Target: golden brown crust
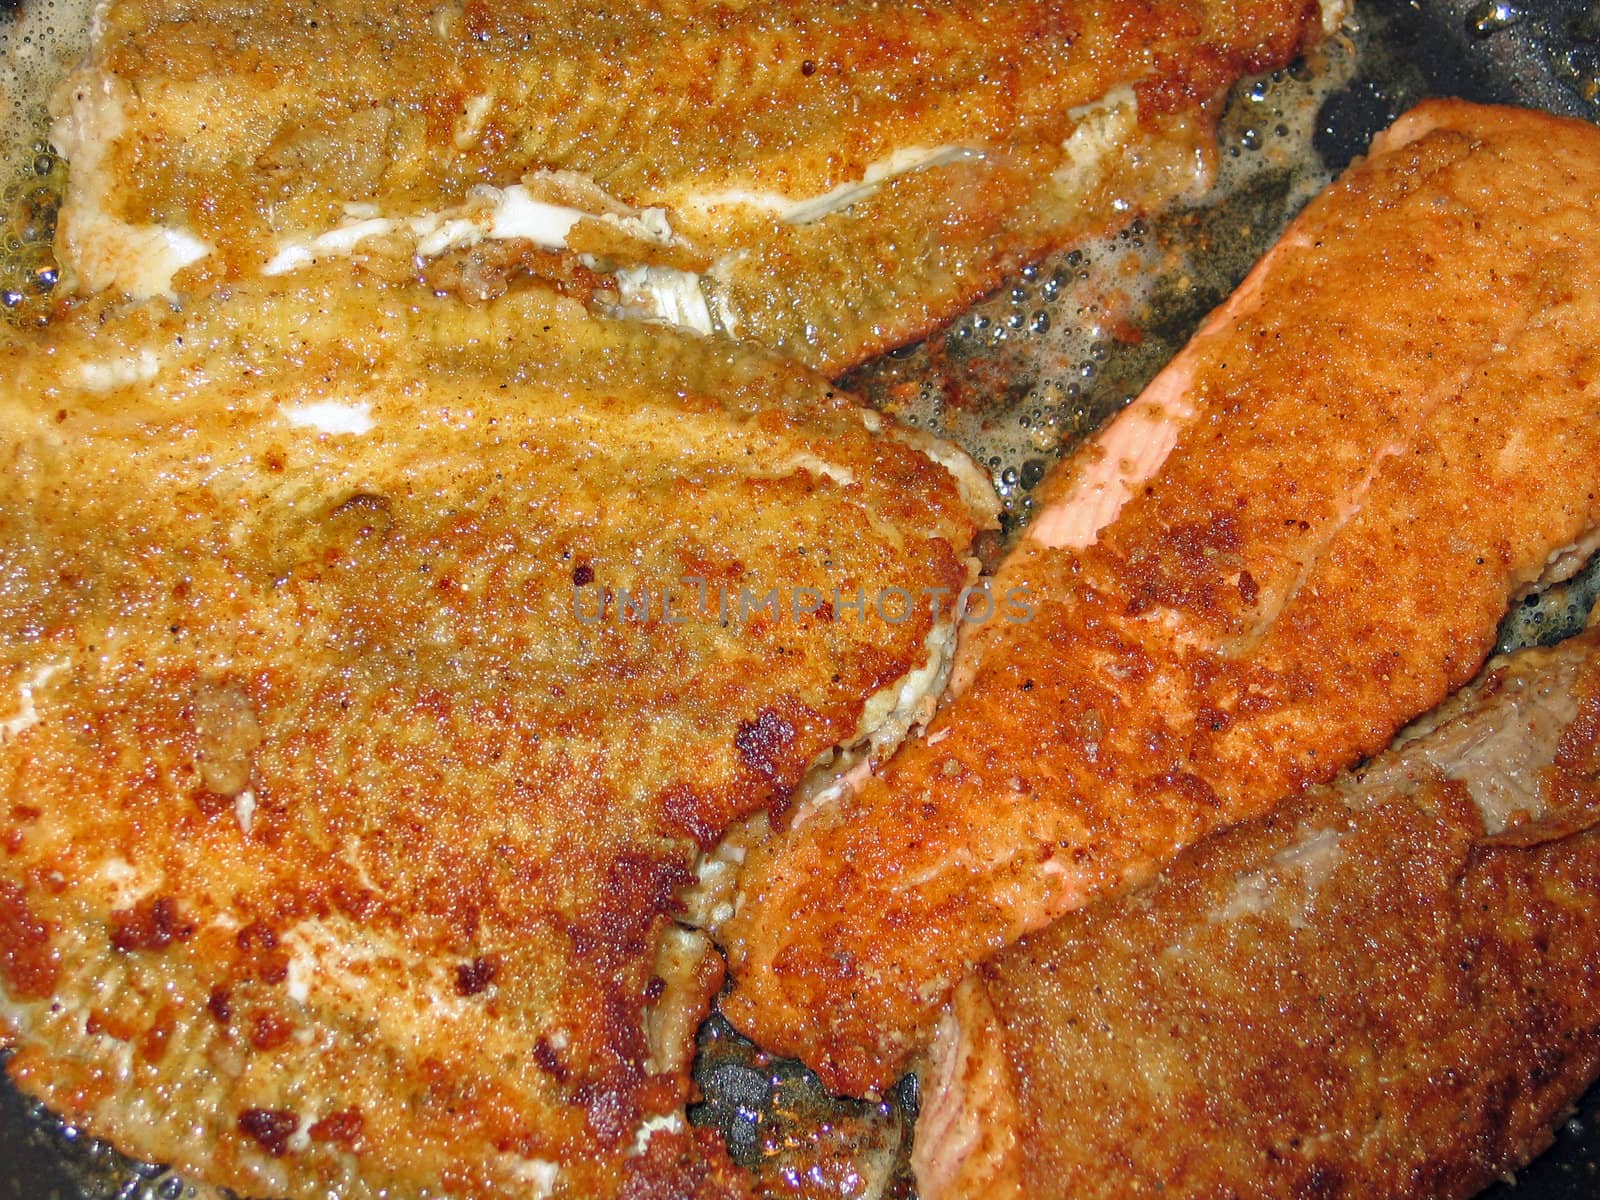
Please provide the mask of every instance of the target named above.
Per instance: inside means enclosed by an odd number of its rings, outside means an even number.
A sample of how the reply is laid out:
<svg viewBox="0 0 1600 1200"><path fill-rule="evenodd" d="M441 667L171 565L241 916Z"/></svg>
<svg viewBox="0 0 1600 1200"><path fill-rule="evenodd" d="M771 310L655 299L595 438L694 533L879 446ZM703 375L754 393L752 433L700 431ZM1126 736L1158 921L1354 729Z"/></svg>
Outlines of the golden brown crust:
<svg viewBox="0 0 1600 1200"><path fill-rule="evenodd" d="M463 203L473 185L508 186L534 171L576 172L621 205L665 207L680 241L673 248L632 246L641 259L704 272L715 312L739 334L831 371L916 335L997 283L1008 266L1183 193L1210 151L1215 105L1242 73L1284 65L1323 29L1316 0L1171 0L1065 5L1054 0L920 0L912 5L831 5L804 14L787 5L617 1L575 9L538 3L403 1L374 21L370 5L320 4L315 22L284 0L117 0L106 7L91 66L72 86L111 98L117 119L100 119L105 157L85 146L73 190L104 189L86 206L71 198L62 224L69 259L91 283L101 235L87 218L91 210L131 225L181 229L214 245L220 256L200 269L229 279L268 262L280 237L339 226L350 203L375 205L385 216L408 216ZM905 167L895 156L943 152L935 164L904 173L824 217L788 220L783 209ZM1104 156L1073 134L1119 88L1140 114L1107 135ZM572 249L595 254L609 234L593 220L574 230ZM340 70L311 69L333 50Z"/></svg>
<svg viewBox="0 0 1600 1200"><path fill-rule="evenodd" d="M719 344L589 317L576 302L534 287L473 308L340 268L171 307L85 306L40 336L0 345L4 475L0 482L0 976L18 1083L127 1150L247 1194L362 1196L433 1189L455 1196L726 1194L735 1178L703 1136L682 1130L691 1035L721 976L702 938L659 956L696 854L731 820L784 799L816 757L855 737L866 697L922 664L933 616L922 606L898 624L794 608L797 590L962 587L976 522L949 472L895 438L873 434L853 402L804 370ZM743 610L739 590L777 602ZM634 1154L645 1121L658 1132Z"/></svg>
<svg viewBox="0 0 1600 1200"><path fill-rule="evenodd" d="M966 691L858 793L750 860L736 918L723 929L736 985L723 1010L767 1047L803 1057L841 1091L888 1084L927 1038L942 999L970 965L1095 894L1143 877L1204 832L1245 817L1383 747L1398 727L1470 677L1487 652L1508 599L1600 520L1592 463L1600 460L1600 383L1591 331L1600 323L1600 230L1590 201L1600 187L1600 131L1580 121L1458 104L1426 108L1439 126L1418 140L1359 165L1307 209L1258 278L1257 293L1145 394L1166 396L1165 407L1130 409L1115 428L1134 449L1176 435L1100 532L1071 545L1026 540L996 576L997 596L1028 588L1033 617L987 629ZM1098 450L1065 466L1057 498L1091 504ZM1117 458L1102 475L1138 474Z"/></svg>
<svg viewBox="0 0 1600 1200"><path fill-rule="evenodd" d="M1502 688L1483 686L1461 706L1533 748L1538 785L1518 839L1489 836L1467 789L1486 782L1471 755L1475 740L1446 723L1358 775L1200 843L1134 895L1095 903L1003 954L974 979L991 1005L983 1054L1004 1060L1015 1105L967 1115L1015 1144L1010 1161L1029 1197L1219 1196L1467 1197L1545 1149L1554 1125L1600 1069L1600 835L1596 835L1596 714L1600 712L1600 631L1567 646L1513 657ZM922 1193L930 1200L987 1194L961 1186Z"/></svg>

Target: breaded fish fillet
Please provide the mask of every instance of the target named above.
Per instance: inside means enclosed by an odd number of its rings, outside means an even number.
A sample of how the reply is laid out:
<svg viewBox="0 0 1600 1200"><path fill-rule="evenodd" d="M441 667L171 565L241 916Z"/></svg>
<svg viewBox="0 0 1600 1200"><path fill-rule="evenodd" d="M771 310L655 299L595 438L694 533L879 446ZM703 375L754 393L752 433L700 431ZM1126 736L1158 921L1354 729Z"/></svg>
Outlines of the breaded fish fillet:
<svg viewBox="0 0 1600 1200"><path fill-rule="evenodd" d="M1313 203L1223 309L1132 406L1048 481L1039 517L993 581L997 600L1030 596L1033 619L983 623L957 658L954 700L915 742L839 804L802 812L791 831L749 860L735 916L721 930L736 984L723 1009L765 1047L802 1057L842 1091L888 1084L925 1042L947 993L971 966L1053 917L1150 874L1205 832L1250 816L1384 747L1399 727L1472 677L1488 652L1505 605L1600 522L1600 216L1600 128L1539 114L1442 102L1415 109L1357 166Z"/></svg>
<svg viewBox="0 0 1600 1200"><path fill-rule="evenodd" d="M403 0L378 8L362 0L205 0L106 0L96 15L91 59L60 93L55 141L71 161L70 190L60 223L65 262L79 287L151 293L347 253L433 256L464 245L492 258L494 242L524 237L613 269L614 304L708 332L718 328L833 371L919 334L998 282L1008 266L1204 183L1217 102L1241 74L1283 65L1340 19L1343 0L923 0L902 4L668 3L615 0L576 6L536 0Z"/></svg>
<svg viewBox="0 0 1600 1200"><path fill-rule="evenodd" d="M969 544L994 502L959 454L892 429L804 370L743 349L588 316L580 303L532 285L479 308L333 266L306 273L296 289L247 284L174 312L165 302L80 308L40 335L0 345L0 712L0 1002L18 1084L123 1149L248 1195L499 1197L728 1194L739 1189L715 1139L681 1122L694 1030L722 976L716 953L670 920L697 856L733 818L786 798L814 761L904 715L939 677L950 621L925 607L895 623L864 619L804 593L963 585Z"/></svg>
<svg viewBox="0 0 1600 1200"><path fill-rule="evenodd" d="M936 1043L914 1153L921 1199L1305 1196L1437 1200L1468 1196L1531 1159L1600 1068L1600 773L1600 630L1562 646L1501 659L1473 688L1365 769L1191 848L1149 886L1069 916L985 965L960 986Z"/></svg>

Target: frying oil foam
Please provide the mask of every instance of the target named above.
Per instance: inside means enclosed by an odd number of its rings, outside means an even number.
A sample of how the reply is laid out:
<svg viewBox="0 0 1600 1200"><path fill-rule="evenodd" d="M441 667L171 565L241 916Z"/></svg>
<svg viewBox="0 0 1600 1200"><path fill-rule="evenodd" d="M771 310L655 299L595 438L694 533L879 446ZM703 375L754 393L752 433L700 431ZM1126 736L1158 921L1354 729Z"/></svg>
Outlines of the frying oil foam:
<svg viewBox="0 0 1600 1200"><path fill-rule="evenodd" d="M14 324L36 324L44 319L57 270L52 249L55 211L65 182L64 165L48 146L48 98L63 76L86 52L92 0L24 0L17 14L0 24L0 312Z"/></svg>
<svg viewBox="0 0 1600 1200"><path fill-rule="evenodd" d="M1015 534L1033 514L1031 494L1050 466L1122 406L1175 354L1204 315L1227 295L1295 212L1332 177L1313 147L1312 134L1324 100L1354 75L1358 53L1349 39L1337 35L1317 51L1309 63L1248 82L1236 90L1218 131L1219 150L1214 185L1193 207L1135 225L1024 270L1009 286L980 302L926 342L868 364L843 380L875 406L958 443L991 471L1003 502L1006 533Z"/></svg>

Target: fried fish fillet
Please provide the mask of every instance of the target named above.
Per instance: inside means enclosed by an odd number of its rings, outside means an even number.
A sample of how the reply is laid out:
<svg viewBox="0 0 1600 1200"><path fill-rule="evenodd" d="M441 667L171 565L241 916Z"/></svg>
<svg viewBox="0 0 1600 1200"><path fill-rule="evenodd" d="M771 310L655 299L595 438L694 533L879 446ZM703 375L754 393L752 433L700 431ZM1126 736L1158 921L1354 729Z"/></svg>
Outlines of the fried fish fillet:
<svg viewBox="0 0 1600 1200"><path fill-rule="evenodd" d="M1600 128L1539 114L1441 101L1413 110L1344 178L1314 201L1230 301L1131 407L1047 481L1040 514L993 582L997 597L1029 596L1032 620L983 623L957 656L953 703L878 773L838 803L802 811L790 832L750 857L733 917L720 930L736 985L723 1011L764 1046L804 1058L840 1091L888 1084L926 1041L949 991L974 963L1098 894L1144 879L1205 832L1250 816L1384 747L1397 729L1476 673L1510 597L1591 538L1600 516L1600 218Z"/></svg>
<svg viewBox="0 0 1600 1200"><path fill-rule="evenodd" d="M1534 1157L1600 1066L1600 630L1565 645L1498 660L1477 684L1363 770L1191 848L1149 886L1071 915L986 964L960 985L937 1040L914 1153L921 1200L1319 1195L1440 1200L1468 1196Z"/></svg>
<svg viewBox="0 0 1600 1200"><path fill-rule="evenodd" d="M590 317L579 302L533 285L477 307L336 267L306 272L293 290L256 282L189 305L84 306L39 336L5 341L0 369L0 693L0 1005L19 1085L120 1147L244 1194L294 1197L720 1195L739 1191L719 1144L681 1121L694 1030L722 976L707 940L671 921L697 855L731 819L785 798L814 763L904 715L939 678L951 619L921 608L892 624L832 610L812 592L963 586L975 529L995 514L987 484L956 452L892 428L801 368L728 345Z"/></svg>
<svg viewBox="0 0 1600 1200"><path fill-rule="evenodd" d="M95 15L91 58L59 94L55 141L72 162L70 189L60 223L65 262L80 288L123 287L141 295L351 253L430 256L469 246L481 258L503 239L528 239L614 270L615 304L701 330L720 329L832 371L915 336L998 283L1008 266L1195 187L1207 171L1216 106L1241 74L1281 66L1341 18L1343 0L1117 0L924 0L897 4L610 0L576 7L537 0L403 0L380 8L360 0L325 0L312 10L289 0L105 0Z"/></svg>

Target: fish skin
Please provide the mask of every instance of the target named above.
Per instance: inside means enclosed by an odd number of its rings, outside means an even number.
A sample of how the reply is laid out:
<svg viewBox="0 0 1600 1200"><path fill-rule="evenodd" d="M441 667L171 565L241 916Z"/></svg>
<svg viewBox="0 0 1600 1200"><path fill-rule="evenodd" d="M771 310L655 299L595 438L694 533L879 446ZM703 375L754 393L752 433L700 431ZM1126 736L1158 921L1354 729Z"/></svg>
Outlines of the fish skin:
<svg viewBox="0 0 1600 1200"><path fill-rule="evenodd" d="M979 626L958 653L956 699L861 788L750 856L733 918L719 929L734 984L722 1011L767 1049L804 1059L838 1092L885 1087L926 1047L949 991L973 965L1094 896L1138 883L1207 831L1247 818L1383 748L1397 729L1469 679L1488 653L1506 604L1600 521L1593 466L1600 458L1600 382L1592 333L1600 321L1600 228L1589 200L1600 186L1600 131L1582 122L1455 102L1429 102L1401 120L1372 155L1314 201L1226 309L1114 424L1046 481L1041 516L995 577L995 594L1029 588L1033 619ZM1051 506L1099 512L1086 523L1056 521ZM1126 461L1152 473L1125 487Z"/></svg>
<svg viewBox="0 0 1600 1200"><path fill-rule="evenodd" d="M1203 839L1136 893L1097 901L985 963L960 985L933 1052L935 1085L925 1091L913 1159L922 1200L1076 1197L1349 1195L1384 1200L1467 1197L1533 1159L1600 1069L1600 996L1593 983L1600 952L1600 741L1600 626L1563 645L1509 655L1374 762L1257 818ZM1491 799L1509 789L1522 799L1514 815ZM1485 758L1486 742L1512 752Z"/></svg>
<svg viewBox="0 0 1600 1200"><path fill-rule="evenodd" d="M1214 150L1212 128L1224 92L1243 74L1282 66L1336 25L1344 6L1334 0L1164 0L1097 4L1034 0L922 0L904 5L828 4L803 13L783 3L660 3L620 0L556 10L535 2L401 0L381 12L351 0L320 4L315 22L287 0L108 0L98 12L90 59L57 96L57 140L74 166L60 228L65 263L79 287L163 291L167 275L148 266L165 230L198 240L215 252L177 274L179 291L262 269L281 237L340 226L350 203L405 217L464 204L475 186L509 187L534 175L556 190L579 188L585 211L663 209L675 235L670 247L626 238L598 219L573 229L569 248L610 262L655 264L698 275L717 326L831 373L917 336L999 283L1006 271L1065 242L1125 221L1203 183ZM895 164L897 154L932 156L932 164L889 179L846 209L797 223L740 195L815 202ZM1140 118L1110 133L1105 154L1071 141L1093 107L1126 90ZM338 71L317 70L332 47L338 47Z"/></svg>
<svg viewBox="0 0 1600 1200"><path fill-rule="evenodd" d="M336 263L295 280L246 282L186 305L86 303L38 334L0 339L0 1032L18 1085L121 1150L248 1196L491 1196L740 1195L745 1186L715 1137L684 1122L693 1034L723 976L708 939L673 922L697 855L734 819L785 800L815 759L856 738L867 698L923 663L935 617L921 609L899 624L755 610L726 624L680 575L749 587L961 586L970 578L981 476L960 481L897 429L808 371L747 349L590 316L580 302L533 284L476 307ZM598 597L671 586L678 618L591 620Z"/></svg>

